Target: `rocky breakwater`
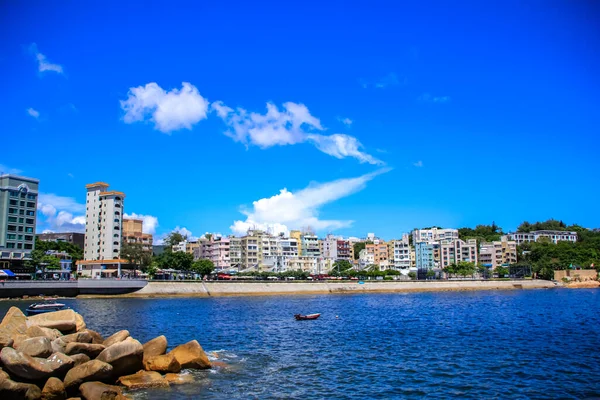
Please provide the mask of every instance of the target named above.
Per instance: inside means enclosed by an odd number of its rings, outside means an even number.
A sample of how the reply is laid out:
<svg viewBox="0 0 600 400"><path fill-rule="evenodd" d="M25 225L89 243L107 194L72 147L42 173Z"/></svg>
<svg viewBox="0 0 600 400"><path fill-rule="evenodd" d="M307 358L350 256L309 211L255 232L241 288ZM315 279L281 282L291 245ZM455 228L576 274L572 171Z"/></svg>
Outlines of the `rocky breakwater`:
<svg viewBox="0 0 600 400"><path fill-rule="evenodd" d="M176 347L167 353L167 340L165 336L160 336L144 344L131 337L127 330L120 331L105 339L99 333L87 328L82 316L72 310L65 310L26 317L19 308L11 307L0 324L0 399L55 400L74 398L89 400L122 400L128 398L123 391L145 388L168 388L172 385L190 383L192 375L179 373L184 369L211 369L211 363L199 343L195 340Z"/></svg>

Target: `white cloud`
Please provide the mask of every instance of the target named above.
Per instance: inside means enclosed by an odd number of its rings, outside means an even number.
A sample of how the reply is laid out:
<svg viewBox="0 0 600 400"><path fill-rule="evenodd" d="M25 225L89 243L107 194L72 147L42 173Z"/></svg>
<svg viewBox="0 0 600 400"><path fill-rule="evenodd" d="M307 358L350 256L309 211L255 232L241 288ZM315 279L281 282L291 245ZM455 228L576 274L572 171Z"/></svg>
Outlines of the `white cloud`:
<svg viewBox="0 0 600 400"><path fill-rule="evenodd" d="M413 166L418 167L423 167L423 162L420 160L418 161L414 163L413 162Z"/></svg>
<svg viewBox="0 0 600 400"><path fill-rule="evenodd" d="M1 164L0 165L0 175L3 174L19 174L23 172L22 170L17 169L8 167L8 166Z"/></svg>
<svg viewBox="0 0 600 400"><path fill-rule="evenodd" d="M38 63L38 68L40 72L50 71L58 73L63 75L63 69L61 65L51 63L47 60L46 56L39 52L35 43L32 43L29 48L30 52L35 56Z"/></svg>
<svg viewBox="0 0 600 400"><path fill-rule="evenodd" d="M38 119L40 115L39 111L36 110L32 108L29 108L25 111L27 111L28 115L33 116L31 117Z"/></svg>
<svg viewBox="0 0 600 400"><path fill-rule="evenodd" d="M337 120L343 124L350 127L353 122L350 118L346 118L338 117Z"/></svg>
<svg viewBox="0 0 600 400"><path fill-rule="evenodd" d="M192 126L207 117L209 102L201 96L197 88L189 83L183 81L181 89L173 89L167 92L156 83L152 82L142 86L129 88L127 100L120 101L121 108L125 111L124 122L129 123L148 120L153 123L156 129L164 133L169 133L176 130L184 129L192 129Z"/></svg>
<svg viewBox="0 0 600 400"><path fill-rule="evenodd" d="M316 134L311 132L324 130L319 119L311 115L306 105L289 102L284 103L282 111L272 103L266 103L267 110L266 114L251 113L242 108L233 109L219 101L212 103L211 108L230 128L224 133L236 141L249 145L255 145L263 149L277 145L291 145L306 142L310 142L323 152L338 158L353 157L362 162L367 162L371 164L383 164L383 162L359 150L362 146L358 140L352 136L341 134L326 135Z"/></svg>
<svg viewBox="0 0 600 400"><path fill-rule="evenodd" d="M230 228L235 234L244 235L248 229L254 228L269 231L274 234L283 233L289 233L289 229L296 229L309 226L317 231L338 229L352 225L352 220L323 220L318 218L319 210L322 206L352 194L363 189L368 182L378 175L389 171L391 169L381 169L381 170L355 178L342 179L326 183L312 185L295 193L291 192L284 188L280 193L269 198L264 198L253 202L252 210L242 210L241 212L246 215L246 220L236 220Z"/></svg>
<svg viewBox="0 0 600 400"><path fill-rule="evenodd" d="M423 103L431 103L442 104L447 103L451 101L451 98L448 96L434 96L429 93L424 93L417 98L418 102Z"/></svg>
<svg viewBox="0 0 600 400"><path fill-rule="evenodd" d="M407 79L405 76L401 82L398 77L395 73L390 73L385 76L375 81L371 81L371 82L360 79L359 84L365 89L371 88L383 89L391 86L406 85L407 83Z"/></svg>
<svg viewBox="0 0 600 400"><path fill-rule="evenodd" d="M150 215L145 215L133 213L129 214L126 213L122 216L125 218L132 219L141 219L143 225L142 229L144 233L152 234L153 236L156 232L156 229L159 225L157 217Z"/></svg>
<svg viewBox="0 0 600 400"><path fill-rule="evenodd" d="M74 198L61 196L49 193L40 193L38 199L38 203L37 207L40 212L45 218L45 220L40 220L41 223L47 226L47 229L56 232L67 232L72 231L77 232L81 232L85 231L85 214L85 205L78 203Z"/></svg>

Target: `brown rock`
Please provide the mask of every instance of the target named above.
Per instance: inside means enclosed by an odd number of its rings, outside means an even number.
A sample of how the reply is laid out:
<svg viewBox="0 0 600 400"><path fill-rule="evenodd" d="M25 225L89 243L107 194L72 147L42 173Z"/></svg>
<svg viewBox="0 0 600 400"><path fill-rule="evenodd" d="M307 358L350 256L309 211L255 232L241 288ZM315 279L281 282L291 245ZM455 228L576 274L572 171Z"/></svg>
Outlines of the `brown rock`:
<svg viewBox="0 0 600 400"><path fill-rule="evenodd" d="M55 339L51 342L51 345L53 352L59 352L64 353L66 350L66 344L62 339L62 337Z"/></svg>
<svg viewBox="0 0 600 400"><path fill-rule="evenodd" d="M83 400L79 397L71 397L66 400Z"/></svg>
<svg viewBox="0 0 600 400"><path fill-rule="evenodd" d="M13 348L18 347L22 341L23 342L25 340L30 339L27 335L23 334L19 334L17 333L12 336L13 341Z"/></svg>
<svg viewBox="0 0 600 400"><path fill-rule="evenodd" d="M168 342L167 344L167 339L163 334L145 343L143 346L144 359L165 354L167 348Z"/></svg>
<svg viewBox="0 0 600 400"><path fill-rule="evenodd" d="M59 330L63 333L74 332L79 325L80 322L76 312L70 309L69 309L45 313L33 316L27 319L27 327L38 326Z"/></svg>
<svg viewBox="0 0 600 400"><path fill-rule="evenodd" d="M36 385L24 383L16 382L6 377L2 376L0 379L0 399L5 400L39 400L42 394L40 389Z"/></svg>
<svg viewBox="0 0 600 400"><path fill-rule="evenodd" d="M0 331L1 331L7 334L11 337L16 334L20 334L25 335L27 328L27 318L23 312L18 308L13 306L9 310L5 315L3 319L0 323Z"/></svg>
<svg viewBox="0 0 600 400"><path fill-rule="evenodd" d="M181 365L173 355L174 354L167 354L163 355L160 355L143 359L143 366L146 371L154 371L162 373L176 373L181 371Z"/></svg>
<svg viewBox="0 0 600 400"><path fill-rule="evenodd" d="M69 356L74 362L74 366L77 366L82 364L88 361L90 361L90 357L85 354L74 354Z"/></svg>
<svg viewBox="0 0 600 400"><path fill-rule="evenodd" d="M62 336L60 339L66 344L75 342L82 343L92 343L93 338L91 334L87 331L80 331L82 332L78 332Z"/></svg>
<svg viewBox="0 0 600 400"><path fill-rule="evenodd" d="M113 373L115 377L131 374L142 369L143 367L142 361L143 357L143 347L140 342L130 337L121 342L116 343L102 351L98 356L97 360L111 364L113 368Z"/></svg>
<svg viewBox="0 0 600 400"><path fill-rule="evenodd" d="M122 394L122 390L117 386L108 385L100 382L87 382L82 384L79 389L82 395L85 400L123 400L127 398Z"/></svg>
<svg viewBox="0 0 600 400"><path fill-rule="evenodd" d="M122 385L129 389L152 388L166 388L170 386L166 379L162 377L160 373L152 371L140 371L134 374L120 377L117 382Z"/></svg>
<svg viewBox="0 0 600 400"><path fill-rule="evenodd" d="M64 384L60 379L54 377L50 377L42 389L41 396L42 400L66 400L67 396Z"/></svg>
<svg viewBox="0 0 600 400"><path fill-rule="evenodd" d="M45 337L52 341L53 340L63 335L61 332L55 329L51 329L38 326L30 326L26 331L26 335L31 338L40 337Z"/></svg>
<svg viewBox="0 0 600 400"><path fill-rule="evenodd" d="M179 374L173 373L167 373L164 377L168 382L171 385L187 384L195 382L194 381L194 379L192 375L188 373Z"/></svg>
<svg viewBox="0 0 600 400"><path fill-rule="evenodd" d="M103 344L105 340L98 332L88 329L87 328L87 332L92 338L92 342L90 343L97 344Z"/></svg>
<svg viewBox="0 0 600 400"><path fill-rule="evenodd" d="M33 357L39 357L44 358L48 357L53 353L50 339L46 337L34 337L22 341L15 347L15 351L16 350Z"/></svg>
<svg viewBox="0 0 600 400"><path fill-rule="evenodd" d="M14 341L7 332L0 329L0 350L5 347L9 347L13 346Z"/></svg>
<svg viewBox="0 0 600 400"><path fill-rule="evenodd" d="M92 359L96 358L106 347L100 344L82 343L75 342L73 343L68 343L66 346L65 353L68 355L80 354L84 354L88 356Z"/></svg>
<svg viewBox="0 0 600 400"><path fill-rule="evenodd" d="M211 364L199 343L195 339L185 344L178 346L169 353L174 355L174 356L180 364L183 369L188 368L207 369L211 368Z"/></svg>
<svg viewBox="0 0 600 400"><path fill-rule="evenodd" d="M75 317L76 323L75 330L78 332L82 331L86 329L86 325L84 320L82 316L80 314L76 313L75 312Z"/></svg>
<svg viewBox="0 0 600 400"><path fill-rule="evenodd" d="M49 357L45 360L41 360L41 363L46 364L52 371L52 376L63 378L67 372L68 371L75 366L75 361L70 357L62 353L54 353Z"/></svg>
<svg viewBox="0 0 600 400"><path fill-rule="evenodd" d="M68 392L72 391L76 391L79 386L83 383L93 381L103 381L110 379L113 370L111 365L98 360L92 360L73 368L67 372L64 382L66 388Z"/></svg>
<svg viewBox="0 0 600 400"><path fill-rule="evenodd" d="M129 331L125 330L122 330L117 332L108 338L103 342L104 347L109 347L114 344L121 342L130 337Z"/></svg>
<svg viewBox="0 0 600 400"><path fill-rule="evenodd" d="M44 362L46 360L41 359L37 359L17 351L9 347L5 347L0 352L0 360L4 368L17 377L29 380L39 380L46 379L51 376L53 372L50 365Z"/></svg>

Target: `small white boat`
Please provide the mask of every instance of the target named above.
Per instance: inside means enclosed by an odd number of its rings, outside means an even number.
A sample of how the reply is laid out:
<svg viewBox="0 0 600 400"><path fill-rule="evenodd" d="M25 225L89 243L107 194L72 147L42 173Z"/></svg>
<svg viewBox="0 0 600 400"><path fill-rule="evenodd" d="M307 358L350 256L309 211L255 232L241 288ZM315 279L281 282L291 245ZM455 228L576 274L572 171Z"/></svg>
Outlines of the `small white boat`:
<svg viewBox="0 0 600 400"><path fill-rule="evenodd" d="M49 302L34 303L29 306L26 310L27 315L35 315L44 313L48 312L52 312L67 309L69 308L64 304L52 301L47 301Z"/></svg>

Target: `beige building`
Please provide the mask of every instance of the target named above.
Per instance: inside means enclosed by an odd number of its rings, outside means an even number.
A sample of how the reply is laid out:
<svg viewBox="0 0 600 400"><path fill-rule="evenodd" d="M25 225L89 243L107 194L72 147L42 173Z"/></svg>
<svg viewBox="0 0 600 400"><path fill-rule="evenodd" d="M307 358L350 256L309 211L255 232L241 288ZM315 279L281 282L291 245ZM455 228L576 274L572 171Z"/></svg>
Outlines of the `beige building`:
<svg viewBox="0 0 600 400"><path fill-rule="evenodd" d="M301 231L296 230L292 230L291 232L290 230L289 238L292 239L296 239L296 240L298 244L298 254L302 254L302 235Z"/></svg>
<svg viewBox="0 0 600 400"><path fill-rule="evenodd" d="M460 262L471 262L477 264L478 260L477 255L477 243L476 239L470 239L466 241L458 239L450 243L446 243L440 244L440 258L438 268L444 268L452 264L457 264Z"/></svg>
<svg viewBox="0 0 600 400"><path fill-rule="evenodd" d="M413 230L412 234L413 240L413 245L417 243L423 242L428 243L450 243L459 238L458 230L449 228L444 229L435 227L428 229L417 229Z"/></svg>
<svg viewBox="0 0 600 400"><path fill-rule="evenodd" d="M242 269L242 239L238 237L233 236L229 236L230 245L229 249L230 267L237 270Z"/></svg>
<svg viewBox="0 0 600 400"><path fill-rule="evenodd" d="M412 265L411 260L411 255L412 251L411 247L409 243L409 234L404 234L401 240L392 240L388 242L388 259L389 267L398 270L406 270L410 269Z"/></svg>
<svg viewBox="0 0 600 400"><path fill-rule="evenodd" d="M123 218L123 242L130 244L139 244L142 246L142 250L147 253L152 254L153 244L153 237L151 234L143 233L143 220L139 219Z"/></svg>
<svg viewBox="0 0 600 400"><path fill-rule="evenodd" d="M501 241L496 241L489 243L481 243L479 247L479 263L487 267L494 269L500 266L508 266L509 264L513 264L517 262L517 245L516 241L511 241L507 240L503 237Z"/></svg>
<svg viewBox="0 0 600 400"><path fill-rule="evenodd" d="M389 264L388 261L388 245L382 240L377 239L374 243L366 243L365 248L366 252L373 255L373 263L383 268L387 268Z"/></svg>

